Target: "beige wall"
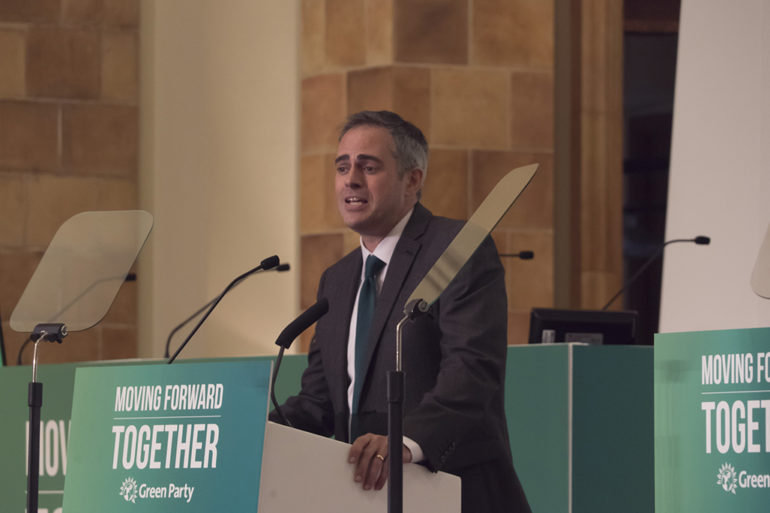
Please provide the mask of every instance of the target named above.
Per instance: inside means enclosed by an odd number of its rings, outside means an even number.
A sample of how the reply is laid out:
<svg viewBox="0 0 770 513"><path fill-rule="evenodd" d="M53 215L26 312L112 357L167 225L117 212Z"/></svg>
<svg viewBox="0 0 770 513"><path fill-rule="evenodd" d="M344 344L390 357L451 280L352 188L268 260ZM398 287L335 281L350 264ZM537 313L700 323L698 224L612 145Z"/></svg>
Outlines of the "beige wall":
<svg viewBox="0 0 770 513"><path fill-rule="evenodd" d="M273 353L275 336L298 311L297 223L297 157L298 10L296 2L256 2L249 0L214 2L207 0L146 0L142 2L141 37L141 123L140 205L155 216L155 226L140 262L139 357L160 357L170 329L222 290L229 281L274 253L295 266L290 272L253 276L227 296L184 352L185 357L243 355Z"/></svg>

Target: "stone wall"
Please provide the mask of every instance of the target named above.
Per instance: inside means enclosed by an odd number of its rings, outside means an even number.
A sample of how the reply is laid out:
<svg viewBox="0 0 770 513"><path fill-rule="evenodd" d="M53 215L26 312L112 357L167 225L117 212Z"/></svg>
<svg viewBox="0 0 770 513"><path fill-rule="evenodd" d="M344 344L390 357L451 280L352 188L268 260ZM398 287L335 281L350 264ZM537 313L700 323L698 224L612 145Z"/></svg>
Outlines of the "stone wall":
<svg viewBox="0 0 770 513"><path fill-rule="evenodd" d="M113 210L137 208L138 122L138 0L3 0L0 4L0 315L6 340L9 363L15 362L18 349L27 335L12 331L8 324L10 315L46 248L59 226L72 215L87 210ZM70 334L64 345L41 347L41 362L46 363L132 357L136 355L136 283L125 283L105 320L93 329ZM30 363L32 354L28 349L23 362Z"/></svg>

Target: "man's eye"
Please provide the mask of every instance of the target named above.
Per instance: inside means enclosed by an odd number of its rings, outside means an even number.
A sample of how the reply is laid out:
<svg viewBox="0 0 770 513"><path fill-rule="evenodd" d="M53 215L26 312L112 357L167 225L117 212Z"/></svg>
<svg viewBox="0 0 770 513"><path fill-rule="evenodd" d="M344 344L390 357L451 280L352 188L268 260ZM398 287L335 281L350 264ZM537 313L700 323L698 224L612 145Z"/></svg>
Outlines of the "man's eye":
<svg viewBox="0 0 770 513"><path fill-rule="evenodd" d="M368 173L372 173L376 171L376 168L373 166L364 166L363 168L364 172Z"/></svg>
<svg viewBox="0 0 770 513"><path fill-rule="evenodd" d="M348 170L348 168L344 166L338 166L336 169L337 173L340 174L345 174Z"/></svg>

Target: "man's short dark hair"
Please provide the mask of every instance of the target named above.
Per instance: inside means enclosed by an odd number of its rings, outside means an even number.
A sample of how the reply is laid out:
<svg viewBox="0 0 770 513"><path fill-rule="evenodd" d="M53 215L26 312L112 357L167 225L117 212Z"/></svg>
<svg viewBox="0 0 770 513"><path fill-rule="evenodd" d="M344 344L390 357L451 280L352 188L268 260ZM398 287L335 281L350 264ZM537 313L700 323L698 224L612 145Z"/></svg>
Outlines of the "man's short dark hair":
<svg viewBox="0 0 770 513"><path fill-rule="evenodd" d="M421 130L413 124L405 120L395 113L388 111L361 111L350 115L340 132L339 141L350 130L359 126L375 126L385 128L391 135L394 141L395 149L394 156L398 164L400 177L415 168L423 169L423 181L427 173L428 159L428 144Z"/></svg>

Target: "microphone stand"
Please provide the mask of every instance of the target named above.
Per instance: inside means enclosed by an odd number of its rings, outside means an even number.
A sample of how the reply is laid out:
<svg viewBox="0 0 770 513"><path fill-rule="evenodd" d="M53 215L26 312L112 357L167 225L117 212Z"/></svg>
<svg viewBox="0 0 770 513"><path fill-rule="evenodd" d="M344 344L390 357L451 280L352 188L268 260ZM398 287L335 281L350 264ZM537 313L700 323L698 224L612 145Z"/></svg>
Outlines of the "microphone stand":
<svg viewBox="0 0 770 513"><path fill-rule="evenodd" d="M170 354L170 344L174 335L181 329L214 303L219 301L226 292L239 284L253 272L256 272L257 268L242 275L236 279L233 285L212 299L197 310L173 329L169 334L167 338L164 353L164 358L169 358ZM289 264L284 263L278 265L274 268L276 271L281 272L289 270L290 268ZM263 270L269 270L270 268L265 267L262 263L260 266Z"/></svg>
<svg viewBox="0 0 770 513"><path fill-rule="evenodd" d="M666 246L672 243L687 242L692 242L699 245L708 245L710 242L710 238L706 236L699 236L689 239L674 239L667 241L657 249L657 251L650 257L644 263L631 278L628 279L621 288L604 306L601 310L604 311L632 284L639 278L642 274L663 252Z"/></svg>
<svg viewBox="0 0 770 513"><path fill-rule="evenodd" d="M277 376L282 360L284 352L286 348L281 345L278 354L276 358L273 373L272 371L270 390L270 398L277 414L285 425L293 428L294 426L284 414L278 403L275 393L275 387Z"/></svg>
<svg viewBox="0 0 770 513"><path fill-rule="evenodd" d="M187 344L192 337L198 330L226 294L235 286L240 282L249 276L259 271L271 269L279 265L279 258L275 255L263 260L260 265L244 273L231 281L221 294L214 299L210 307L191 331L176 351L167 362L169 364L173 363L177 357Z"/></svg>

